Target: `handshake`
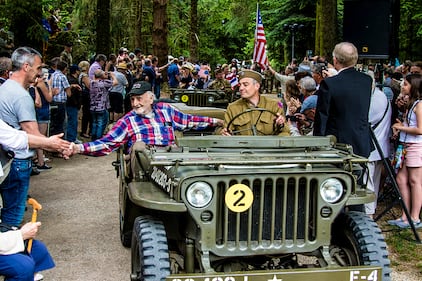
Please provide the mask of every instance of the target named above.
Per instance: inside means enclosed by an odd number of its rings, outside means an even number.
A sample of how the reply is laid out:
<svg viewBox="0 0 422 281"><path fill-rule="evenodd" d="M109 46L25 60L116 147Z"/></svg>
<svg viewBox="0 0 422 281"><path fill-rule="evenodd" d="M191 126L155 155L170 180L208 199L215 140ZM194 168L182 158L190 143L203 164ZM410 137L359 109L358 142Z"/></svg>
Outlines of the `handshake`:
<svg viewBox="0 0 422 281"><path fill-rule="evenodd" d="M42 148L49 151L56 152L60 153L64 159L68 159L75 154L80 153L80 147L76 144L63 139L62 138L64 134L63 133L55 135L46 138L42 138L41 142L36 138L31 138L31 135L29 135L29 143L34 145L29 145L33 148Z"/></svg>

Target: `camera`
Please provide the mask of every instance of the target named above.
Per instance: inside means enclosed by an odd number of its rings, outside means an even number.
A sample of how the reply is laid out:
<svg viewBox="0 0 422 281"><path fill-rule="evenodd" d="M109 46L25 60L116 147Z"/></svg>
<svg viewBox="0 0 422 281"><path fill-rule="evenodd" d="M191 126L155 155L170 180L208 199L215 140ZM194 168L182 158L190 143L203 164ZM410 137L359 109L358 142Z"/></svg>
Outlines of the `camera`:
<svg viewBox="0 0 422 281"><path fill-rule="evenodd" d="M298 121L298 118L296 116L292 115L286 115L286 120L291 120L289 121L294 122Z"/></svg>

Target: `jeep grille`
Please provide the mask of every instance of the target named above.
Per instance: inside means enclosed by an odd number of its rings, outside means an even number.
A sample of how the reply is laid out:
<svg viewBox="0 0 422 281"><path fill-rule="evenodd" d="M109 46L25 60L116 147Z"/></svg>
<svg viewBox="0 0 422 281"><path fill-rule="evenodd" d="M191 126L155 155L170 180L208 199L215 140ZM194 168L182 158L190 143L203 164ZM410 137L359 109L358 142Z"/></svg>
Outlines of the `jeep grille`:
<svg viewBox="0 0 422 281"><path fill-rule="evenodd" d="M183 96L188 96L188 101L184 103L190 106L205 106L209 105L207 99L207 95L199 92L190 91L186 91L184 92L176 92L180 97L181 98Z"/></svg>
<svg viewBox="0 0 422 281"><path fill-rule="evenodd" d="M250 179L245 179L239 182L234 180L228 182L220 181L218 184L219 195L222 199L227 189L234 184L239 183L247 185L252 189L254 196L253 206L248 210L242 213L237 213L233 212L226 207L223 199L218 202L223 202L219 207L220 212L217 233L217 245L223 245L229 249L244 248L259 248L299 246L316 240L316 205L318 190L318 181L315 179L309 179L300 176L287 178L275 177L265 177Z"/></svg>

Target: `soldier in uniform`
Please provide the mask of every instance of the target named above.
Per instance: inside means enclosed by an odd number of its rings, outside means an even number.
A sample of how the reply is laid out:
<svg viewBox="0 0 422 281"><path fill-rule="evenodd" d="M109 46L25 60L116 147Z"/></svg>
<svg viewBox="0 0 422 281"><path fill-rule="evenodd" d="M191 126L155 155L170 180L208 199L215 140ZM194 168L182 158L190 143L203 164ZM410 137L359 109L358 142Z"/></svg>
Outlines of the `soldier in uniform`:
<svg viewBox="0 0 422 281"><path fill-rule="evenodd" d="M240 89L239 89L241 98L229 105L225 114L224 127L221 131L222 135L229 136L233 134L248 135L273 135L290 136L290 131L284 113L283 107L280 101L275 99L260 95L260 89L262 80L262 76L257 72L250 70L243 70L239 72ZM228 128L230 121L232 122Z"/></svg>
<svg viewBox="0 0 422 281"><path fill-rule="evenodd" d="M224 76L223 69L221 68L215 70L215 79L209 84L208 89L217 90L222 90L226 92L227 93L231 93L231 86L229 81L224 78Z"/></svg>

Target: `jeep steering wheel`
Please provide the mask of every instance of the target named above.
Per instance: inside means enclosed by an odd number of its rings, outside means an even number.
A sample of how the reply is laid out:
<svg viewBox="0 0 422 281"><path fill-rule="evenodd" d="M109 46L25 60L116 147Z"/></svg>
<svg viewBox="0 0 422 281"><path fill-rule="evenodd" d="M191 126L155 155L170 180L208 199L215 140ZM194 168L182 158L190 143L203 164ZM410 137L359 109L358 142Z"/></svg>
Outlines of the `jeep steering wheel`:
<svg viewBox="0 0 422 281"><path fill-rule="evenodd" d="M276 117L279 117L276 113L264 108L251 108L241 112L233 117L232 117L227 126L227 131L228 131L234 120L247 113L249 113L255 111L261 112L260 113L255 123L256 124L251 124L251 126L245 129L232 131L230 133L234 135L237 135L244 131L248 131L250 130L254 136L259 135L257 134L265 135L264 133L257 130L256 126L258 122L261 118L264 112L268 112ZM278 134L278 133L276 129L276 124L274 124L273 127L273 135Z"/></svg>

